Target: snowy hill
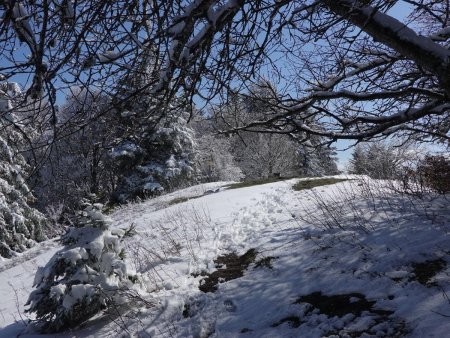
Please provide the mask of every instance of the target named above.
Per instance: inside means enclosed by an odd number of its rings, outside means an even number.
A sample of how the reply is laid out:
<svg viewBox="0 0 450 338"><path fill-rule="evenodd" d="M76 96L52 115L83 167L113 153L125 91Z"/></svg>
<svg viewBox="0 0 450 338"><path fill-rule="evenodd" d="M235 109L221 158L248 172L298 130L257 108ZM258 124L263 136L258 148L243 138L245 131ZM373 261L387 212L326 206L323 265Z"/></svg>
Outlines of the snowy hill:
<svg viewBox="0 0 450 338"><path fill-rule="evenodd" d="M110 313L93 319L76 330L50 337L376 337L447 337L450 331L450 235L450 213L448 200L442 197L426 195L421 199L395 192L391 183L359 177L338 177L352 180L297 191L293 188L299 179L227 190L228 182L212 183L193 187L119 209L111 215L115 227L124 228L134 224L138 233L126 242L127 261L136 272L142 275L142 301L136 299ZM0 337L41 337L25 324L24 305L31 291L36 267L45 264L60 247L56 241L46 241L19 256L0 262Z"/></svg>

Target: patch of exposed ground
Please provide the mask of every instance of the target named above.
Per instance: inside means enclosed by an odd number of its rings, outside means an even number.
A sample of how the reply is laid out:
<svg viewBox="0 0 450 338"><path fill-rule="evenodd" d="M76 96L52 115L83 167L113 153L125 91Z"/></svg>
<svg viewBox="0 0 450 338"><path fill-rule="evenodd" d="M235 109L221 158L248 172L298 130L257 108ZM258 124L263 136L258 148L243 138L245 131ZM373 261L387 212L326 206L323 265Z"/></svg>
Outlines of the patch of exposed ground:
<svg viewBox="0 0 450 338"><path fill-rule="evenodd" d="M296 178L300 178L297 176L285 177L281 177L276 176L262 179L246 181L237 183L233 183L225 186L224 187L228 189L236 189L249 187L254 186L271 183L288 180L291 179Z"/></svg>
<svg viewBox="0 0 450 338"><path fill-rule="evenodd" d="M216 266L217 270L210 274L205 274L206 278L201 281L199 288L202 292L214 292L217 290L219 282L224 282L238 278L243 276L243 272L247 269L249 265L255 261L257 253L256 249L252 248L239 257L236 253L231 253L220 256L214 261Z"/></svg>
<svg viewBox="0 0 450 338"><path fill-rule="evenodd" d="M294 184L292 188L297 191L298 191L309 189L313 189L311 188L322 186L334 184L342 182L349 180L347 179L326 178L328 179L324 179L304 180L300 181L295 184Z"/></svg>
<svg viewBox="0 0 450 338"><path fill-rule="evenodd" d="M447 262L441 258L432 260L428 260L424 262L418 263L412 263L412 265L414 276L410 280L415 280L427 287L436 286L436 282L431 282L435 275L444 270L447 266Z"/></svg>
<svg viewBox="0 0 450 338"><path fill-rule="evenodd" d="M320 292L316 292L299 297L294 303L297 304L308 304L311 306L305 314L304 320L307 321L307 317L317 310L331 319L333 317L346 318L347 321L343 329L328 331L323 337L374 337L378 336L398 338L403 337L409 332L406 325L405 321L395 316L393 311L376 308L376 300L367 300L363 294L358 293L354 293L335 295L325 295ZM365 321L367 326L364 330L358 329L361 325L359 323Z"/></svg>
<svg viewBox="0 0 450 338"><path fill-rule="evenodd" d="M296 304L307 303L311 304L314 308L318 309L321 313L325 314L330 317L336 316L341 317L349 313L359 317L363 311L369 311L378 314L391 314L391 311L372 309L376 301L368 301L365 296L359 293L354 293L338 295L329 295L331 296L324 295L320 292L315 292L308 295L299 297L295 302Z"/></svg>

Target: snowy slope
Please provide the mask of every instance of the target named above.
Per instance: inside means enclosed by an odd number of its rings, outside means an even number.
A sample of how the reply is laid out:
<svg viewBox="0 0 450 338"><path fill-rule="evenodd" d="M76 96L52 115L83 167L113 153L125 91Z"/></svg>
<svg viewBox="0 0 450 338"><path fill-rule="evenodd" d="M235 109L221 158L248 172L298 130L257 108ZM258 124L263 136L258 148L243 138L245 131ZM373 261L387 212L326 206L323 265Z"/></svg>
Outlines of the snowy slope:
<svg viewBox="0 0 450 338"><path fill-rule="evenodd" d="M318 187L311 190L295 191L291 187L298 179L232 190L225 189L202 196L206 191L211 192L225 183L196 186L141 203L120 208L112 216L118 228L136 224L138 234L127 242L127 260L136 271L142 274L145 303L136 303L129 309L118 309L119 315L99 316L75 331L52 337L233 337L376 337L446 337L450 331L450 281L448 265L450 261L450 213L448 201L438 197L417 199L391 192L386 182L376 182L365 179ZM56 242L45 242L22 256L0 263L0 337L37 337L31 327L26 328L19 315L30 291L36 266L45 263L58 248ZM258 254L243 266L242 276L219 284L214 292L201 292L199 285L208 285L208 274L219 273L232 268L231 264L214 264L218 257L233 252L239 257L250 249L254 249ZM423 266L433 267L434 273L422 276ZM182 203L170 205L176 199Z"/></svg>

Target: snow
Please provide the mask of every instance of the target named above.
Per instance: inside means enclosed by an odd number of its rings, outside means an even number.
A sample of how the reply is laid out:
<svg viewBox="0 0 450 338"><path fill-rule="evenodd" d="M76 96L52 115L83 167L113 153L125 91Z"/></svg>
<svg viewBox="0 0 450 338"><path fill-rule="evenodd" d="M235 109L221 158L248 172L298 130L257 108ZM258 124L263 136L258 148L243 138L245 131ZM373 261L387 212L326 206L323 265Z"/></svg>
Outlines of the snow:
<svg viewBox="0 0 450 338"><path fill-rule="evenodd" d="M53 286L50 291L50 298L59 298L64 295L64 293L66 289L66 285L59 284L54 286Z"/></svg>
<svg viewBox="0 0 450 338"><path fill-rule="evenodd" d="M169 29L169 33L173 35L179 35L182 31L185 28L186 24L184 21L181 21L177 23Z"/></svg>
<svg viewBox="0 0 450 338"><path fill-rule="evenodd" d="M424 36L418 35L411 29L396 19L391 17L390 16L379 11L374 11L374 8L367 6L362 9L362 11L365 15L381 25L394 32L399 40L411 43L417 46L417 48L423 49L441 60L442 65L448 65L450 58L450 51L441 45L435 43L429 38Z"/></svg>
<svg viewBox="0 0 450 338"><path fill-rule="evenodd" d="M222 17L225 12L234 10L240 6L236 0L228 0L224 5L220 6L216 9L215 10L212 6L208 11L208 18L214 27L215 26L219 18Z"/></svg>
<svg viewBox="0 0 450 338"><path fill-rule="evenodd" d="M186 48L189 50L195 47L206 35L210 30L211 29L211 25L208 23L207 22L200 30L199 28L199 32L193 36L191 40L186 44Z"/></svg>
<svg viewBox="0 0 450 338"><path fill-rule="evenodd" d="M13 122L14 118L11 113L13 106L12 101L22 93L18 84L13 82L4 82L0 84L0 111L2 114L3 119L9 122Z"/></svg>
<svg viewBox="0 0 450 338"><path fill-rule="evenodd" d="M150 191L161 191L163 190L162 186L158 183L154 182L148 182L143 186L143 190Z"/></svg>
<svg viewBox="0 0 450 338"><path fill-rule="evenodd" d="M411 337L446 337L450 331L450 304L445 295L450 295L449 265L430 280L438 285L425 286L416 280L412 264L438 259L450 263L449 226L450 212L446 198L436 196L420 200L393 193L387 181L375 181L355 176L345 176L353 180L296 192L291 187L298 179L228 190L225 182L202 184L118 209L111 215L112 225L118 231L134 223L137 233L125 243L128 263L144 277L143 283L153 307L137 307L131 315L122 317L120 326L106 317L96 319L77 330L57 335L57 337L113 337L123 335L125 326L130 336L149 337L338 337L340 331L365 331L360 337L393 336L393 332L404 324ZM20 321L19 311L23 316L23 305L32 289L32 282L37 266L45 264L58 248L55 242L45 241L18 257L0 262L0 337L11 337L21 333L21 337L31 338L40 336ZM216 292L204 293L197 288L203 278L200 273L218 271L213 259L232 251L240 255L251 248L258 250L257 260L271 257L272 268L250 265L241 277L221 283ZM326 295L362 293L368 301L375 301L374 310L340 316L328 316L306 303L295 304L297 298L319 291ZM92 286L80 285L63 301L69 303L90 294ZM322 216L326 214L342 227L327 227ZM393 311L382 321L375 310ZM300 325L295 327L283 318L300 318ZM52 296L61 296L65 291L53 288ZM349 299L350 304L358 304L359 298L352 295ZM329 211L320 208L321 203L329 206ZM107 265L107 257L102 257L103 263ZM172 204L177 199L187 201Z"/></svg>
<svg viewBox="0 0 450 338"><path fill-rule="evenodd" d="M93 295L95 288L94 286L88 284L86 285L76 285L72 286L70 293L65 296L63 301L63 305L65 309L70 309L76 304L81 301L84 297L89 297Z"/></svg>
<svg viewBox="0 0 450 338"><path fill-rule="evenodd" d="M96 58L97 56L97 60L101 63L108 63L113 62L121 58L129 52L129 50L125 50L121 52L119 52L111 50L108 50L102 53L97 53Z"/></svg>
<svg viewBox="0 0 450 338"><path fill-rule="evenodd" d="M28 21L27 20L30 15L28 13L26 9L23 5L22 3L18 2L14 5L12 12L14 19L18 21L23 21L23 25L27 30L28 32L32 32L31 27Z"/></svg>
<svg viewBox="0 0 450 338"><path fill-rule="evenodd" d="M114 159L120 157L128 157L132 158L136 155L134 154L137 153L141 151L139 147L136 145L132 143L126 143L124 144L119 146L112 149L111 153L111 157Z"/></svg>
<svg viewBox="0 0 450 338"><path fill-rule="evenodd" d="M430 38L433 40L440 41L446 41L450 36L450 25L449 27L445 27L431 35L430 34Z"/></svg>
<svg viewBox="0 0 450 338"><path fill-rule="evenodd" d="M376 58L365 64L359 63L353 65L354 69L349 71L342 75L329 78L328 81L319 84L318 88L314 88L313 96L316 90L321 91L322 88L327 89L331 89L344 79L356 75L365 69L368 69L385 64L390 60L384 57L380 57ZM292 109L296 109L295 105Z"/></svg>
<svg viewBox="0 0 450 338"><path fill-rule="evenodd" d="M64 252L62 256L66 261L70 261L70 262L73 266L79 260L86 258L87 254L85 249L83 248L73 248L75 249L71 249Z"/></svg>
<svg viewBox="0 0 450 338"><path fill-rule="evenodd" d="M27 10L21 2L15 2L12 11L12 16L14 19L14 27L18 34L19 34L20 40L25 39L28 45L32 52L36 52L36 46L34 38L34 33L31 26L29 19L30 15Z"/></svg>
<svg viewBox="0 0 450 338"><path fill-rule="evenodd" d="M53 255L60 247L53 241L47 241L38 244L28 251L8 260L0 261L0 337L14 337L24 328L20 318L25 318L24 313L24 305L32 289L34 282L34 276L38 266L42 266L46 264ZM10 332L16 332L15 334Z"/></svg>

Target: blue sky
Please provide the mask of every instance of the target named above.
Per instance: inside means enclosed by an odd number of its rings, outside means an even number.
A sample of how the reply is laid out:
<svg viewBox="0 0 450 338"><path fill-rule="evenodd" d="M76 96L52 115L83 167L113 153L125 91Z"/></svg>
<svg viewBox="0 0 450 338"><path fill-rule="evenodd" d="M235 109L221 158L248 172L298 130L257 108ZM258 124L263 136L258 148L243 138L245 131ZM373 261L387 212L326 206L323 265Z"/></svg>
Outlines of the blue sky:
<svg viewBox="0 0 450 338"><path fill-rule="evenodd" d="M339 151L338 152L338 165L340 169L344 169L348 162L351 156L352 149L344 150L350 146L355 142L353 141L345 140L337 141L335 145ZM405 24L406 22L406 18L412 9L406 4L402 1L399 1L388 13Z"/></svg>

